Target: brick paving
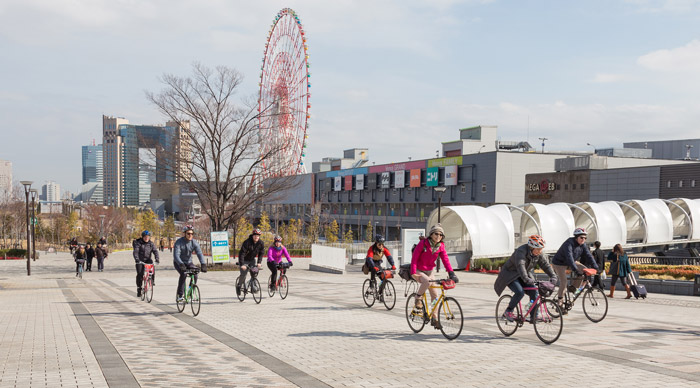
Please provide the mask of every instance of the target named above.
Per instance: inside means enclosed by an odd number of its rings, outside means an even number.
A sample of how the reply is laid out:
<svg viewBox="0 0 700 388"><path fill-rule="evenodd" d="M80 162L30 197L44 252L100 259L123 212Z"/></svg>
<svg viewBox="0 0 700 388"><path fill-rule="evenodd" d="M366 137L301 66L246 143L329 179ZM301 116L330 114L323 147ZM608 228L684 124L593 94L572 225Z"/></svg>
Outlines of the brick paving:
<svg viewBox="0 0 700 388"><path fill-rule="evenodd" d="M700 382L700 298L651 294L647 300L611 299L607 318L596 325L587 320L578 304L565 318L563 335L554 345L542 345L528 323L508 339L498 331L493 315L497 298L491 287L495 276L460 272L461 284L449 293L460 301L466 319L461 337L449 342L429 325L420 334L412 334L404 317L403 285L394 278L398 296L396 307L389 312L380 304L367 309L361 299L362 274L352 271L343 276L310 272L304 268L305 260L297 260L289 272L290 290L287 300L264 295L259 306L249 296L243 303L236 300L233 284L238 272L207 272L199 280L203 300L200 314L193 319L189 306L183 314L175 311L174 296L177 277L167 251L158 271L153 303L149 304L136 298L133 263L129 253L112 253L106 263L105 272L86 272L82 280L75 278L71 258L66 254L48 255L33 263L31 278L26 276L26 262L0 261L0 387L86 387L123 386L129 377L139 386L208 386L265 387L311 386L358 387L465 386L528 386L573 385L585 381L600 386L698 386ZM269 273L265 269L259 278L266 280Z"/></svg>

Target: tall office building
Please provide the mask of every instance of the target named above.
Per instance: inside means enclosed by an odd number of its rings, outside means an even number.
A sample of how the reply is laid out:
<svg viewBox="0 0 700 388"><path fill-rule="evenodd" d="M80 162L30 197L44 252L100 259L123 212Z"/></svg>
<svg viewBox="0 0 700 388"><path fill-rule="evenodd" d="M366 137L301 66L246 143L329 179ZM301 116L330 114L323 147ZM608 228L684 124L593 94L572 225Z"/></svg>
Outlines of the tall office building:
<svg viewBox="0 0 700 388"><path fill-rule="evenodd" d="M41 200L52 202L57 202L61 201L61 190L60 185L52 181L47 181L42 187L40 197Z"/></svg>
<svg viewBox="0 0 700 388"><path fill-rule="evenodd" d="M150 182L179 182L177 171L187 171L190 165L191 156L188 139L189 123L185 123L182 128L174 122L168 122L165 126L139 125L128 124L128 119L103 116L103 124L104 204L116 206L135 206L142 205L150 200Z"/></svg>
<svg viewBox="0 0 700 388"><path fill-rule="evenodd" d="M4 160L0 160L0 196L4 193L10 192L12 188L12 162Z"/></svg>
<svg viewBox="0 0 700 388"><path fill-rule="evenodd" d="M80 200L86 202L103 204L104 200L103 193L103 149L102 145L95 145L94 140L92 145L82 146L82 181L83 185L81 189Z"/></svg>

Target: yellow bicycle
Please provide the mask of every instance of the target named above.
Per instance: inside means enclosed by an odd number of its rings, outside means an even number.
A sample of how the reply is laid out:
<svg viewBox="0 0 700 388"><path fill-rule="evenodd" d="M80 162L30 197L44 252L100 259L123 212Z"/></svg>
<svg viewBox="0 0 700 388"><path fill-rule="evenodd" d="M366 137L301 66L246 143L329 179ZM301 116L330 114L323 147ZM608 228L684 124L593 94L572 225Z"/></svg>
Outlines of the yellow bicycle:
<svg viewBox="0 0 700 388"><path fill-rule="evenodd" d="M406 305L406 318L410 328L416 333L420 332L424 327L426 323L430 322L432 316L437 313L437 320L439 329L448 340L452 340L458 337L461 333L463 326L463 316L461 307L455 298L445 296L445 290L455 288L455 282L449 279L430 280L430 282L440 284L436 285L431 284L430 288L440 289L441 293L432 305L428 305L426 293L424 293L421 300L417 293L413 293L407 298Z"/></svg>

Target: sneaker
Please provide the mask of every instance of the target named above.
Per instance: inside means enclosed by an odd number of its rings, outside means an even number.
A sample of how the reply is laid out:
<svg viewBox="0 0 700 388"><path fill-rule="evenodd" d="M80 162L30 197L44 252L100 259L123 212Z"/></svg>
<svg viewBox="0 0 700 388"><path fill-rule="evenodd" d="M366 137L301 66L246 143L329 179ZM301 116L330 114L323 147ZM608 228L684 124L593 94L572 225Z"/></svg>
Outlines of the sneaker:
<svg viewBox="0 0 700 388"><path fill-rule="evenodd" d="M141 297L141 289L139 289L141 288L137 289L137 297Z"/></svg>
<svg viewBox="0 0 700 388"><path fill-rule="evenodd" d="M506 311L505 313L504 311L503 318L504 318L509 322L514 322L516 318L515 314L511 311Z"/></svg>
<svg viewBox="0 0 700 388"><path fill-rule="evenodd" d="M437 319L433 317L432 319L431 317L431 324L436 330L440 330L442 328L441 325Z"/></svg>
<svg viewBox="0 0 700 388"><path fill-rule="evenodd" d="M185 300L183 296L177 296L176 301L179 302L184 302Z"/></svg>

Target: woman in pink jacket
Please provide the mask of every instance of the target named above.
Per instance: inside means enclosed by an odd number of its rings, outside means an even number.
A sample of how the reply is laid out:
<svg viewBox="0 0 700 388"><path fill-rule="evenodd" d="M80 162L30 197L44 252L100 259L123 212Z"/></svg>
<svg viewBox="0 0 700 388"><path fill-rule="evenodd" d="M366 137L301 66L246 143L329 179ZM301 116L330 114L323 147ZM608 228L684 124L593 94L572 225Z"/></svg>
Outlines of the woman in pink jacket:
<svg viewBox="0 0 700 388"><path fill-rule="evenodd" d="M417 292L418 296L415 302L417 308L421 308L422 297L426 290L430 290L431 302L436 300L438 296L437 290L433 288L429 288L430 282L434 278L433 271L436 265L438 257L442 260L445 268L448 272L449 277L457 284L458 280L452 268L447 255L443 241L444 237L444 231L440 224L431 227L428 238L423 239L418 243L413 251L410 273L415 280L420 284ZM431 323L434 328L439 329L439 324L435 316L436 310L431 317Z"/></svg>
<svg viewBox="0 0 700 388"><path fill-rule="evenodd" d="M275 236L274 240L273 245L269 247L267 258L268 256L267 265L272 273L271 283L270 287L274 290L276 281L277 273L277 266L281 263L283 255L292 267L293 264L288 253L287 248L282 245L282 240L281 236Z"/></svg>

